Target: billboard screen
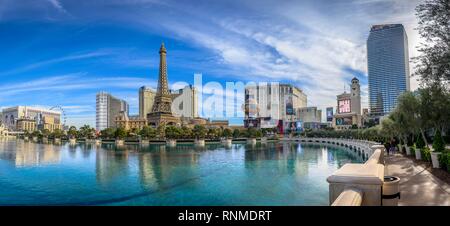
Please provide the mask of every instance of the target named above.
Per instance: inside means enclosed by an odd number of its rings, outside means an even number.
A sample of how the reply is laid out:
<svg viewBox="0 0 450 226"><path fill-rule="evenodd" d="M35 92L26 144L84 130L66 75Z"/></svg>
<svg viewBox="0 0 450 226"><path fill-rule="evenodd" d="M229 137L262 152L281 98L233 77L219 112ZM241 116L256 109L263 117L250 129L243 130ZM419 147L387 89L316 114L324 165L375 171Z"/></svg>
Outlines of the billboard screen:
<svg viewBox="0 0 450 226"><path fill-rule="evenodd" d="M346 117L344 118L336 118L336 125L352 125L352 117Z"/></svg>
<svg viewBox="0 0 450 226"><path fill-rule="evenodd" d="M342 113L349 113L351 112L350 105L350 99L345 99L347 100L340 100L338 103L339 111L337 112Z"/></svg>
<svg viewBox="0 0 450 226"><path fill-rule="evenodd" d="M260 125L260 121L259 119L249 118L244 120L244 127L247 128L258 128Z"/></svg>
<svg viewBox="0 0 450 226"><path fill-rule="evenodd" d="M296 132L301 132L302 130L302 124L304 124L300 121L288 121L283 123L284 131L285 133Z"/></svg>
<svg viewBox="0 0 450 226"><path fill-rule="evenodd" d="M261 119L260 124L260 128L273 128L277 127L278 123L278 120L269 118L267 119Z"/></svg>
<svg viewBox="0 0 450 226"><path fill-rule="evenodd" d="M333 118L333 107L329 107L327 108L326 109L326 114L327 122L331 122Z"/></svg>
<svg viewBox="0 0 450 226"><path fill-rule="evenodd" d="M292 96L290 95L286 95L288 96L285 96L286 114L287 115L294 115L293 102Z"/></svg>

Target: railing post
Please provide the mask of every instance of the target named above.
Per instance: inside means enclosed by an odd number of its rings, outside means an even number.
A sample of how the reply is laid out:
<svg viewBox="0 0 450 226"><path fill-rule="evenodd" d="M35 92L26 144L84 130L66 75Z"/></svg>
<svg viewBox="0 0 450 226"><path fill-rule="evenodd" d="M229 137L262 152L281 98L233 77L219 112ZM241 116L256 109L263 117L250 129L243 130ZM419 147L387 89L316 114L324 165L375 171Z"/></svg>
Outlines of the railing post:
<svg viewBox="0 0 450 226"><path fill-rule="evenodd" d="M346 164L326 179L329 184L329 194L330 206L344 190L349 187L354 187L361 190L364 195L362 202L362 206L381 206L381 200L382 188L384 177L384 166L380 164Z"/></svg>

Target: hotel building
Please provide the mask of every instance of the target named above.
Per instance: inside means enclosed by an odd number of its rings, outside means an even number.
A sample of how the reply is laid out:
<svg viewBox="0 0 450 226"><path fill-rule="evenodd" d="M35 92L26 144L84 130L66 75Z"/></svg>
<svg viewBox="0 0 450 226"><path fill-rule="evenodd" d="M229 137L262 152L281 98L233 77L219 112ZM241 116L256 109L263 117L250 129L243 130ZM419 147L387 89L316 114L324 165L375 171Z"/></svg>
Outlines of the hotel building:
<svg viewBox="0 0 450 226"><path fill-rule="evenodd" d="M149 87L143 86L139 89L139 116L142 118L146 118L148 113L149 113L152 111L154 100L156 93L157 92Z"/></svg>
<svg viewBox="0 0 450 226"><path fill-rule="evenodd" d="M141 129L148 124L147 119L139 116L140 115L132 116L127 116L129 115L124 112L120 112L115 118L115 123L117 128L123 128L128 131L129 130L138 129L140 130Z"/></svg>
<svg viewBox="0 0 450 226"><path fill-rule="evenodd" d="M267 128L272 127L276 127L280 119L284 122L294 122L298 120L297 109L306 107L307 101L307 95L300 89L290 84L277 84L275 85L267 83L267 84L252 85L245 87L245 112L244 127L262 127Z"/></svg>
<svg viewBox="0 0 450 226"><path fill-rule="evenodd" d="M96 96L96 130L102 130L108 128L112 128L116 127L115 121L115 117L119 115L120 113L124 112L128 115L129 110L129 106L127 102L123 100L117 98L108 93L104 92L99 92Z"/></svg>
<svg viewBox="0 0 450 226"><path fill-rule="evenodd" d="M6 108L2 110L2 123L4 127L11 131L26 131L31 132L36 130L40 130L47 129L50 131L54 131L56 129L62 129L61 118L61 112L57 111L50 110L42 108L23 106L15 106L17 107Z"/></svg>
<svg viewBox="0 0 450 226"><path fill-rule="evenodd" d="M368 85L369 91L369 104L371 116L379 117L390 113L396 106L398 96L402 93L410 90L410 81L408 45L408 37L402 24L387 24L385 25L376 25L372 26L367 42Z"/></svg>
<svg viewBox="0 0 450 226"><path fill-rule="evenodd" d="M336 113L333 117L332 124L334 128L338 130L345 129L350 129L354 124L358 127L362 127L361 110L361 96L359 80L356 77L351 80L351 89L350 93L345 92L337 96L337 102Z"/></svg>

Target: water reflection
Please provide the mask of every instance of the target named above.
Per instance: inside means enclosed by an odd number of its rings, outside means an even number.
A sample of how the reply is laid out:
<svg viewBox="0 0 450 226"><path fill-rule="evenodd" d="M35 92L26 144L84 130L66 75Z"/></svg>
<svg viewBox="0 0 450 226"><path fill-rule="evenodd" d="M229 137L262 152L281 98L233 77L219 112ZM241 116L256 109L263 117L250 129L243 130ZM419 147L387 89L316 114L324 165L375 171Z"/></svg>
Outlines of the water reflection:
<svg viewBox="0 0 450 226"><path fill-rule="evenodd" d="M202 147L189 144L178 144L175 148L164 145L124 145L119 147L113 144L96 145L79 143L75 144L64 143L60 145L40 144L18 140L0 140L0 166L3 171L2 180L25 189L19 190L8 190L4 186L0 191L12 195L19 204L22 197L32 197L33 202L48 199L42 197L52 197L54 203L94 203L109 204L120 200L120 204L167 205L223 205L227 204L236 205L270 205L304 203L327 203L327 194L318 200L308 196L309 191L323 193L327 191L326 177L339 167L348 162L360 161L349 151L344 151L337 147L314 144L282 143L284 142L249 145L245 144L234 144L226 146L221 144L208 144ZM26 171L8 167L5 162L19 168L25 166L32 168ZM29 190L38 190L42 193L30 193ZM52 168L46 168L50 164L59 166ZM22 203L28 203L31 199L23 199ZM50 182L57 177L58 183ZM0 204L7 203L0 198ZM66 201L59 197L68 197Z"/></svg>
<svg viewBox="0 0 450 226"><path fill-rule="evenodd" d="M25 142L20 140L11 139L7 139L3 138L0 142L0 159L7 160L14 163L15 167L37 166L49 164L54 164L59 163L61 158L60 153L61 147L47 144L37 144L29 142Z"/></svg>
<svg viewBox="0 0 450 226"><path fill-rule="evenodd" d="M96 154L96 162L95 160L96 165L95 170L96 168L96 178L98 183L105 186L108 186L110 182L114 180L114 178L119 178L122 176L126 176L128 172L128 151L97 151Z"/></svg>

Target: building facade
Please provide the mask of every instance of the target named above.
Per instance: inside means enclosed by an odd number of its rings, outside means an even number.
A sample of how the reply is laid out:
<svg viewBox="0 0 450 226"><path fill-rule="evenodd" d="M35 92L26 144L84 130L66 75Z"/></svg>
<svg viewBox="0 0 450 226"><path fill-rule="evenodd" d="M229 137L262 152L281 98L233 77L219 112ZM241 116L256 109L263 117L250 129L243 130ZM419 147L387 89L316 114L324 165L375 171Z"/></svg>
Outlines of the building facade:
<svg viewBox="0 0 450 226"><path fill-rule="evenodd" d="M42 108L23 106L15 106L17 107L6 108L2 110L2 123L7 130L14 131L26 131L31 132L35 130L40 130L47 129L53 131L56 129L62 129L61 118L61 112L57 111L50 110Z"/></svg>
<svg viewBox="0 0 450 226"><path fill-rule="evenodd" d="M112 128L116 127L115 121L115 117L121 113L124 112L128 115L129 110L129 106L127 102L123 100L117 98L108 93L104 92L99 92L96 96L96 130L102 130L108 128Z"/></svg>
<svg viewBox="0 0 450 226"><path fill-rule="evenodd" d="M350 93L345 92L337 96L337 102L336 113L333 117L332 124L334 128L339 130L342 129L351 129L355 124L358 128L362 126L361 113L361 97L359 80L357 78L353 78L351 82L351 88Z"/></svg>
<svg viewBox="0 0 450 226"><path fill-rule="evenodd" d="M129 130L137 129L141 130L142 128L148 124L147 121L147 120L144 116L144 118L137 115L135 116L128 116L128 114L124 112L120 112L115 118L115 123L117 128L122 128L128 131Z"/></svg>
<svg viewBox="0 0 450 226"><path fill-rule="evenodd" d="M300 121L304 123L309 122L322 122L322 110L318 109L316 108L318 107L303 107L297 109L297 116Z"/></svg>
<svg viewBox="0 0 450 226"><path fill-rule="evenodd" d="M154 100L156 93L156 91L148 87L144 86L142 86L139 90L139 116L142 118L146 118L148 113L149 113L152 111Z"/></svg>
<svg viewBox="0 0 450 226"><path fill-rule="evenodd" d="M245 88L245 117L244 124L248 126L251 125L255 125L256 120L264 117L264 121L273 121L278 123L278 120L282 120L288 122L293 122L298 120L297 109L306 107L307 101L307 95L300 89L290 84L278 84L276 85L270 84L259 85L250 85Z"/></svg>
<svg viewBox="0 0 450 226"><path fill-rule="evenodd" d="M367 42L368 85L369 91L369 100L370 114L373 116L382 116L387 114L393 110L396 106L398 96L403 92L410 90L410 82L408 40L404 27L400 24L388 24L384 25L376 25L372 26Z"/></svg>
<svg viewBox="0 0 450 226"><path fill-rule="evenodd" d="M8 136L8 132L6 128L0 123L0 137L4 136Z"/></svg>

